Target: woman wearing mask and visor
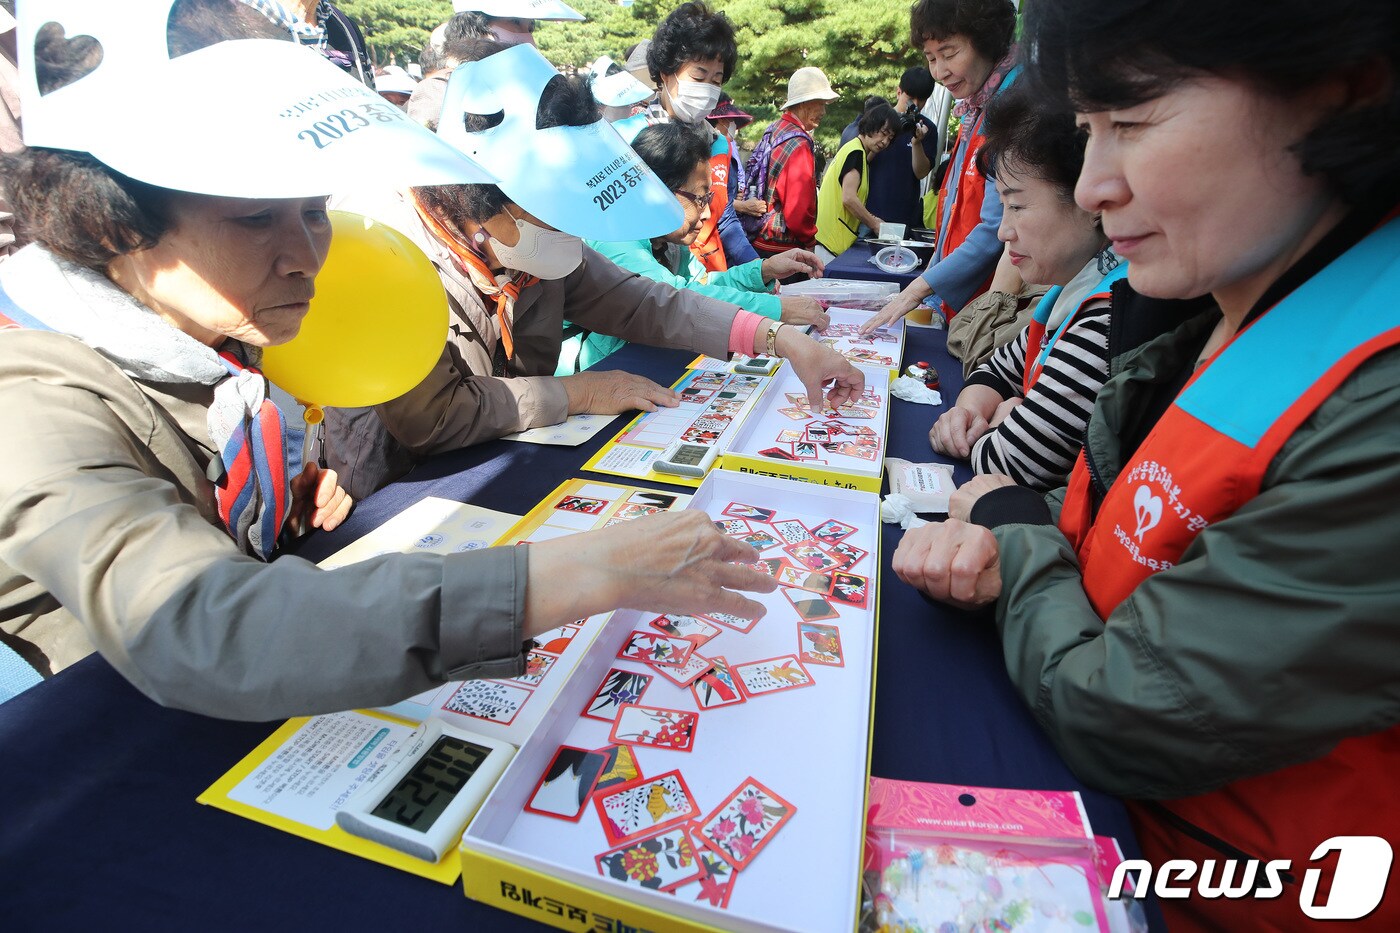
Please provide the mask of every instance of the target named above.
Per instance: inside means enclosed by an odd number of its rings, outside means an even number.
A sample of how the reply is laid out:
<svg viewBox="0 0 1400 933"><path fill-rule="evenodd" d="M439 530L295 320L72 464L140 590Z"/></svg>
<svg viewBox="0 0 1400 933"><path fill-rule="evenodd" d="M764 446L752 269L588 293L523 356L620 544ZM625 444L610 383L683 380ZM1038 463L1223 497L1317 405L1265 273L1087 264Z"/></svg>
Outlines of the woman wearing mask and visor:
<svg viewBox="0 0 1400 933"><path fill-rule="evenodd" d="M478 35L489 35L502 44L508 46L519 44L535 45L534 30L538 21L583 21L586 17L560 0L453 0L454 12L471 14L480 21Z"/></svg>
<svg viewBox="0 0 1400 933"><path fill-rule="evenodd" d="M350 495L363 496L409 470L419 458L586 413L609 414L678 404L675 392L631 373L591 371L555 378L566 318L579 328L650 345L681 348L720 357L767 352L771 329L774 352L789 359L813 396L834 379L833 401L860 394L864 380L843 358L798 331L736 307L630 274L585 246L577 235L606 240L661 236L681 227L684 215L674 196L599 117L595 99L585 79L562 77L534 48L480 41L453 74L445 96L438 134L486 167L501 183L437 186L339 198L335 206L374 217L411 237L437 266L451 306L451 330L440 361L420 385L400 398L372 409L328 410L328 454Z"/></svg>
<svg viewBox="0 0 1400 933"><path fill-rule="evenodd" d="M704 130L711 140L712 189L715 193L711 218L702 228L690 250L707 269L715 273L758 258L742 228L728 194L730 141L706 121L719 102L722 86L733 73L737 60L737 45L732 26L723 13L713 12L702 2L686 2L669 14L657 27L646 52L647 67L658 90L658 100L645 112L614 124L628 143L646 126L672 120Z"/></svg>

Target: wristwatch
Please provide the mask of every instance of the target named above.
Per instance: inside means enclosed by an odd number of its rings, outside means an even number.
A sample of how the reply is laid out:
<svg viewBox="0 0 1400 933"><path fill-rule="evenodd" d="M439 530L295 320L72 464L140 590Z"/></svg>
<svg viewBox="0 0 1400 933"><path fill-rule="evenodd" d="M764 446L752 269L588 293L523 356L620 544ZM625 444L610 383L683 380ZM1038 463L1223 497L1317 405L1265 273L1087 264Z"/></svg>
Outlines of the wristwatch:
<svg viewBox="0 0 1400 933"><path fill-rule="evenodd" d="M765 355L772 357L777 356L776 349L776 337L780 328L786 325L782 322L775 322L770 328L767 333L765 351Z"/></svg>

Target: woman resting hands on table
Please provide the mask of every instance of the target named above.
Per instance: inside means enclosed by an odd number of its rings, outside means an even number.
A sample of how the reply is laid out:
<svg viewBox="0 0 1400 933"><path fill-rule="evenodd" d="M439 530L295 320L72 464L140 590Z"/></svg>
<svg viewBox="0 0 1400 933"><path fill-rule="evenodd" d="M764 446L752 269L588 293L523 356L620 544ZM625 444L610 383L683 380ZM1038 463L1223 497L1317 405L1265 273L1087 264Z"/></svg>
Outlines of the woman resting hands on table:
<svg viewBox="0 0 1400 933"><path fill-rule="evenodd" d="M0 331L0 435L12 440L0 478L0 629L6 642L47 675L96 650L141 691L162 704L226 718L263 719L388 704L451 679L518 676L531 637L578 618L619 607L682 613L717 611L753 618L763 610L742 591L772 591L775 581L741 564L758 559L752 548L724 536L699 512L660 515L564 539L441 556L389 554L328 572L292 555L272 561L282 536L307 526L333 528L351 507L334 473L309 469L289 483L283 421L256 369L261 350L297 335L331 238L322 184L350 173L382 170L349 147L328 147L291 178L282 162L303 150L278 121L281 100L373 101L375 95L306 48L271 38L259 15L233 0L177 0L168 29L172 59L213 109L263 100L268 118L219 140L183 132L180 107L133 109L126 129L165 146L121 150L120 173L81 147L101 147L101 120L56 139L27 127L29 148L5 161L7 188L36 241L0 266L2 312L17 325ZM96 42L68 41L61 23L38 31L38 88L65 86L66 105L74 117L112 106ZM404 175L480 177L479 167L429 134L394 118L359 128L400 149ZM143 3L124 29L167 28ZM119 35L99 35L107 55L132 54ZM213 158L212 147L244 146L236 162ZM37 35L21 18L21 43ZM40 99L25 102L27 114L45 108ZM175 173L185 190L161 185Z"/></svg>
<svg viewBox="0 0 1400 933"><path fill-rule="evenodd" d="M1036 0L1027 13L1028 76L1055 107L1070 101L1089 140L1075 194L1130 265L1121 322L1135 330L1161 323L1160 336L1120 347L1116 288L1112 376L1101 389L1069 484L1043 499L1023 487L991 490L976 505L977 524L952 519L906 533L892 562L900 578L953 605L993 605L1008 672L1039 723L1083 781L1128 800L1146 860L1286 860L1293 872L1277 898L1162 899L1172 929L1299 929L1305 907L1340 908L1328 918L1364 919L1367 929L1400 929L1400 879L1382 872L1338 905L1342 870L1328 900L1315 871L1341 836L1400 840L1400 805L1393 788L1400 757L1400 654L1396 650L1400 581L1400 388L1400 11L1391 0L1283 1L1222 17L1218 3L1122 0L1109 13L1099 0Z"/></svg>
<svg viewBox="0 0 1400 933"><path fill-rule="evenodd" d="M678 404L675 392L640 377L587 371L556 377L566 328L660 347L681 348L719 358L766 351L769 331L779 324L728 303L620 268L581 239L618 240L664 235L680 228L684 215L676 197L613 132L598 133L599 113L590 85L583 78L565 78L531 46L504 47L484 39L466 48L443 99L438 135L484 164L500 182L380 190L362 183L336 200L337 207L374 217L406 234L434 262L448 297L451 325L440 360L417 388L373 409L328 409L328 456L352 494L366 494L402 474L423 458L586 412L606 414ZM861 394L860 372L829 348L784 326L774 344L812 392L833 381L841 398ZM626 192L609 204L588 181L624 174L602 190ZM622 391L598 392L599 379Z"/></svg>
<svg viewBox="0 0 1400 933"><path fill-rule="evenodd" d="M1063 483L1078 453L1095 398L1107 375L1111 284L1127 275L1127 268L1114 255L1095 215L1074 204L1074 190L1083 162L1084 140L1069 110L1048 110L1020 85L995 97L986 108L985 141L977 160L999 188L1004 208L998 233L1012 265L1027 283L1055 286L1036 305L1031 323L970 374L954 405L939 417L928 434L933 450L948 456L971 460L975 473L997 475L1041 492ZM963 499L972 491L963 486Z"/></svg>

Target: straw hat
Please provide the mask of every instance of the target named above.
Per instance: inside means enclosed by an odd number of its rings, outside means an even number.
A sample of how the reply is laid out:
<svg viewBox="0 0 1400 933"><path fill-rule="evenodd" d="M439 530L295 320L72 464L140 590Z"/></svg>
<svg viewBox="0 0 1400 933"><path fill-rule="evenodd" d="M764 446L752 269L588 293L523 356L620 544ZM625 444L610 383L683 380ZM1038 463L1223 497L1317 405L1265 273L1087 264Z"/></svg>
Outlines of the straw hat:
<svg viewBox="0 0 1400 933"><path fill-rule="evenodd" d="M839 96L832 88L827 76L818 67L806 66L795 71L788 82L788 98L779 109L786 110L798 104L813 100L836 100Z"/></svg>

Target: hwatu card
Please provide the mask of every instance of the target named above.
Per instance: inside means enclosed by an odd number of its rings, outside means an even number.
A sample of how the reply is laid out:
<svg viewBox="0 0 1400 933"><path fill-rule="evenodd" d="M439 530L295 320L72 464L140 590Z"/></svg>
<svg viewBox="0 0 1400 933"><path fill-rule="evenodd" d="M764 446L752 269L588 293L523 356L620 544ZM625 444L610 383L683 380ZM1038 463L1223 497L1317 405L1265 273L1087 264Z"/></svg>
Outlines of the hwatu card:
<svg viewBox="0 0 1400 933"><path fill-rule="evenodd" d="M531 651L527 655L525 665L525 671L521 676L514 678L508 678L507 682L520 685L530 689L538 687L558 659L556 656L536 649Z"/></svg>
<svg viewBox="0 0 1400 933"><path fill-rule="evenodd" d="M829 518L812 530L812 536L824 544L831 545L855 533L858 529L853 526Z"/></svg>
<svg viewBox="0 0 1400 933"><path fill-rule="evenodd" d="M768 522L775 513L773 509L732 502L721 511L723 515L736 518Z"/></svg>
<svg viewBox="0 0 1400 933"><path fill-rule="evenodd" d="M576 822L581 816L588 800L607 762L607 756L601 752L561 745L525 805L526 810L543 815Z"/></svg>
<svg viewBox="0 0 1400 933"><path fill-rule="evenodd" d="M696 835L698 841L718 854L737 871L742 871L767 847L778 832L795 815L795 807L778 796L759 781L751 777L701 823Z"/></svg>
<svg viewBox="0 0 1400 933"><path fill-rule="evenodd" d="M753 547L760 552L779 546L782 542L767 532L762 530L756 530L740 538L739 540Z"/></svg>
<svg viewBox="0 0 1400 933"><path fill-rule="evenodd" d="M706 865L697 859L693 843L684 825L664 831L653 836L636 840L598 855L595 860L600 874L626 884L648 889L668 892L706 877Z"/></svg>
<svg viewBox="0 0 1400 933"><path fill-rule="evenodd" d="M868 601L868 579L863 576L842 572L835 572L833 576L833 586L830 596L832 600L863 609L867 607Z"/></svg>
<svg viewBox="0 0 1400 933"><path fill-rule="evenodd" d="M609 737L610 741L617 743L683 751L690 751L694 744L698 713L637 705L629 705L620 708Z"/></svg>
<svg viewBox="0 0 1400 933"><path fill-rule="evenodd" d="M780 570L776 577L779 583L785 586L797 588L822 595L826 595L830 593L833 583L833 578L831 574L816 573L803 568L787 565Z"/></svg>
<svg viewBox="0 0 1400 933"><path fill-rule="evenodd" d="M717 625L700 617L676 614L666 614L653 619L649 624L667 635L689 641L698 649L708 642L722 633L722 629Z"/></svg>
<svg viewBox="0 0 1400 933"><path fill-rule="evenodd" d="M693 902L702 902L721 909L727 909L739 873L714 852L698 841L700 828L698 822L693 821L686 826L694 847L698 861L703 871L694 884L674 891L678 899L693 896Z"/></svg>
<svg viewBox="0 0 1400 933"><path fill-rule="evenodd" d="M759 620L755 619L748 619L725 613L712 612L707 617L733 630L746 634L756 626ZM769 561L760 561L759 564L767 565ZM764 573L764 568L755 567Z"/></svg>
<svg viewBox="0 0 1400 933"><path fill-rule="evenodd" d="M610 504L608 500L603 500L577 496L565 496L554 506L558 510L594 515L601 514Z"/></svg>
<svg viewBox="0 0 1400 933"><path fill-rule="evenodd" d="M689 686L698 706L702 710L742 703L747 700L733 675L726 659L720 655L711 659L712 665L708 671Z"/></svg>
<svg viewBox="0 0 1400 933"><path fill-rule="evenodd" d="M752 530L748 522L742 519L734 518L726 518L712 521L716 528L723 534L728 536L737 537L749 534Z"/></svg>
<svg viewBox="0 0 1400 933"><path fill-rule="evenodd" d="M694 651L694 645L685 639L668 636L653 632L633 631L628 637L616 656L622 659L658 665L682 666Z"/></svg>
<svg viewBox="0 0 1400 933"><path fill-rule="evenodd" d="M666 666L655 664L648 665L654 670L677 686L685 688L711 668L712 660L697 653L693 653L682 666Z"/></svg>
<svg viewBox="0 0 1400 933"><path fill-rule="evenodd" d="M810 686L815 681L794 654L736 665L733 669L736 678L747 696L751 697Z"/></svg>
<svg viewBox="0 0 1400 933"><path fill-rule="evenodd" d="M638 703L655 677L651 674L627 671L614 668L609 671L599 688L588 702L581 714L585 717L610 722L614 721L619 708L624 705Z"/></svg>
<svg viewBox="0 0 1400 933"><path fill-rule="evenodd" d="M558 656L563 654L580 629L579 625L573 624L564 626L542 633L535 637L534 641L539 651Z"/></svg>
<svg viewBox="0 0 1400 933"><path fill-rule="evenodd" d="M789 589L784 589L783 594L793 606L803 621L822 621L838 617L839 613L828 598L816 594L796 593Z"/></svg>
<svg viewBox="0 0 1400 933"><path fill-rule="evenodd" d="M816 572L822 572L831 570L840 566L840 561L822 548L813 543L789 545L783 549L795 564Z"/></svg>
<svg viewBox="0 0 1400 933"><path fill-rule="evenodd" d="M797 520L783 520L770 523L781 538L789 545L796 545L815 542L806 526Z"/></svg>
<svg viewBox="0 0 1400 933"><path fill-rule="evenodd" d="M614 846L684 823L698 815L698 808L693 797L679 771L671 771L653 778L640 778L634 781L617 785L592 796L609 843Z"/></svg>
<svg viewBox="0 0 1400 933"><path fill-rule="evenodd" d="M798 633L801 661L811 664L844 667L844 655L841 644L839 629L833 626L807 622L798 622Z"/></svg>
<svg viewBox="0 0 1400 933"><path fill-rule="evenodd" d="M605 758L605 764L595 786L595 792L635 780L643 775L631 746L623 745L610 745L595 750Z"/></svg>
<svg viewBox="0 0 1400 933"><path fill-rule="evenodd" d="M508 725L515 719L519 711L532 695L532 691L516 685L487 680L465 681L443 704L444 710L462 715Z"/></svg>
<svg viewBox="0 0 1400 933"><path fill-rule="evenodd" d="M845 541L830 545L829 553L840 562L838 569L853 569L869 552L855 546Z"/></svg>

